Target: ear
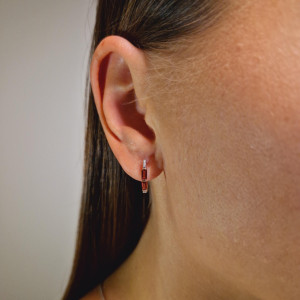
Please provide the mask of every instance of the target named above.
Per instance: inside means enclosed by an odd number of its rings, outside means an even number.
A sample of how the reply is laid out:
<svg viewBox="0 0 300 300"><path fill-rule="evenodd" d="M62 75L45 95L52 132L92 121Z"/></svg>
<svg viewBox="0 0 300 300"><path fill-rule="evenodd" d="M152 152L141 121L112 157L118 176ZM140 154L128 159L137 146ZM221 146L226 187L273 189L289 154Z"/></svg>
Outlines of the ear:
<svg viewBox="0 0 300 300"><path fill-rule="evenodd" d="M93 55L90 67L90 74L91 84L96 106L101 123L110 147L123 169L128 175L137 180L141 180L141 171L144 158L147 162L147 180L151 180L161 173L162 161L158 161L162 156L156 155L155 132L148 125L145 120L145 116L147 113L147 99L144 94L144 85L147 68L146 59L144 52L133 45L127 40L119 36L108 36L101 41L97 47Z"/></svg>

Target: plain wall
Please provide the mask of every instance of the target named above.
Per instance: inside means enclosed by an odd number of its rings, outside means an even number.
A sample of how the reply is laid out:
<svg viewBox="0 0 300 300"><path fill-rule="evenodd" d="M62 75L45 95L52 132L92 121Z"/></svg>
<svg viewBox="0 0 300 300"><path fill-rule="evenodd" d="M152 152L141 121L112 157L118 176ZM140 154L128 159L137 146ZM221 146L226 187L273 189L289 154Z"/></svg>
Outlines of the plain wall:
<svg viewBox="0 0 300 300"><path fill-rule="evenodd" d="M0 300L27 299L60 299L69 277L74 251L82 183L82 172L84 149L84 128L85 124L84 107L84 92L89 50L95 15L95 0L0 0L0 150Z"/></svg>

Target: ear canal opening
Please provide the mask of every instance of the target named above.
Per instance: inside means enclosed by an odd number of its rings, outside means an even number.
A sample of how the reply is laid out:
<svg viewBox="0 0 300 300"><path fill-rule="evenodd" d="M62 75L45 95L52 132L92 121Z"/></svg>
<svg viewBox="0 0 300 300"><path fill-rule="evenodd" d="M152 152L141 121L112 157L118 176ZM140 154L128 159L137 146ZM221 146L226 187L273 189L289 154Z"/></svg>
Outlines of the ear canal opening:
<svg viewBox="0 0 300 300"><path fill-rule="evenodd" d="M144 112L140 109L140 107L137 103L137 101L134 89L127 93L126 98L121 104L122 107L118 108L123 110L121 116L123 124L127 124L125 125L132 128L140 132L141 134L149 139L154 141L155 137L155 135L153 131L147 124L145 120L145 116Z"/></svg>

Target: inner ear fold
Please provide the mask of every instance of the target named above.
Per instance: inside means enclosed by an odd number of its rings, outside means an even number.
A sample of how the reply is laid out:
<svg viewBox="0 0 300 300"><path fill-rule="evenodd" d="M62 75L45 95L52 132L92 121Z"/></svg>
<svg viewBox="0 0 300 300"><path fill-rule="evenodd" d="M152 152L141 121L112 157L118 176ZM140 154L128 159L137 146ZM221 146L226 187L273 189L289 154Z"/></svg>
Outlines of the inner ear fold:
<svg viewBox="0 0 300 300"><path fill-rule="evenodd" d="M124 59L116 53L110 53L104 63L106 65L105 80L101 81L105 84L102 89L103 93L103 111L108 128L118 139L125 142L126 141L130 142L130 138L125 135L129 131L124 128L134 130L150 142L154 142L155 136L150 127L146 124L144 116L137 100L130 70Z"/></svg>

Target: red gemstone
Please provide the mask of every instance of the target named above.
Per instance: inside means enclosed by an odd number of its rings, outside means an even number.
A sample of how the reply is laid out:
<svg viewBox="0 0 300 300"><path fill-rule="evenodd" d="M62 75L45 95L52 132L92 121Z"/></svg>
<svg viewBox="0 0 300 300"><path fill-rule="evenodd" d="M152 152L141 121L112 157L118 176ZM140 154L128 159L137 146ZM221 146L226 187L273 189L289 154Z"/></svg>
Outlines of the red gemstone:
<svg viewBox="0 0 300 300"><path fill-rule="evenodd" d="M147 193L148 189L148 182L142 182L142 191L143 193Z"/></svg>
<svg viewBox="0 0 300 300"><path fill-rule="evenodd" d="M142 179L142 180L146 180L147 178L147 169L142 169L142 173L141 171L142 177L141 175Z"/></svg>

